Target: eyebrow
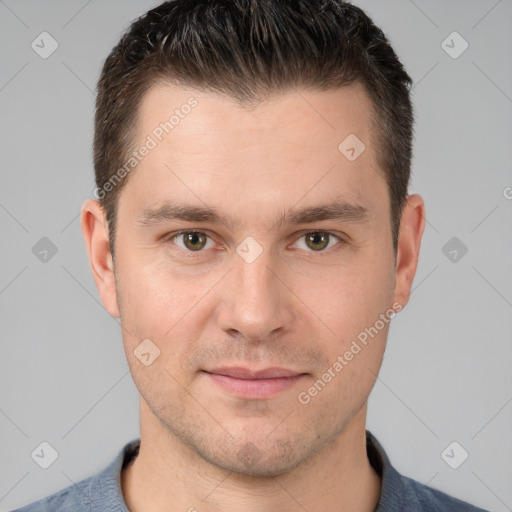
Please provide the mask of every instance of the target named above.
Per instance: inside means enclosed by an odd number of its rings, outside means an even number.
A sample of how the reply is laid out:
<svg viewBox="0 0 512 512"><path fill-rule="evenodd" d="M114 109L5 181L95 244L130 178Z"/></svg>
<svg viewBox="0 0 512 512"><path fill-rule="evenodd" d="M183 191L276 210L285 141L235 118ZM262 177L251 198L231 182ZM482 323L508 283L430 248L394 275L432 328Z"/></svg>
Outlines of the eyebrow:
<svg viewBox="0 0 512 512"><path fill-rule="evenodd" d="M194 206L168 202L160 206L155 207L151 206L147 207L136 219L137 224L141 226L153 226L165 222L179 220L188 222L205 223L224 225L232 230L239 224L235 219L220 212L216 209L206 206ZM272 224L273 228L278 227L285 223L293 225L310 223L328 220L334 220L349 223L360 223L368 221L368 210L364 206L351 204L343 200L337 200L326 204L306 207L298 209L293 208L287 212L283 212Z"/></svg>

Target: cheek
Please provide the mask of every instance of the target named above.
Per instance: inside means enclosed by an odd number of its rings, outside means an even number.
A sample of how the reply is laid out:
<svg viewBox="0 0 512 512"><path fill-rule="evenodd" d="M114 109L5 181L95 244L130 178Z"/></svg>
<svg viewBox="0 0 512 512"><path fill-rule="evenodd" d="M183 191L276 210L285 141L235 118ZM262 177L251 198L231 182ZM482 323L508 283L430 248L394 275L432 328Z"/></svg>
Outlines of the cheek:
<svg viewBox="0 0 512 512"><path fill-rule="evenodd" d="M381 314L385 313L392 303L393 295L393 271L391 263L384 267L381 261L366 259L364 262L362 258L358 265L340 265L331 267L321 279L315 280L302 276L296 277L294 289L309 307L312 313L328 327L335 339L339 339L343 343L347 340L356 336L361 330L374 324Z"/></svg>
<svg viewBox="0 0 512 512"><path fill-rule="evenodd" d="M133 371L142 379L156 371L160 374L166 370L181 379L188 379L187 354L196 353L198 340L203 339L202 332L212 315L211 304L208 300L209 293L214 287L219 278L216 274L192 277L179 275L167 266L164 267L161 263L141 264L135 258L125 257L118 267L118 293L121 299L121 318L123 329L123 339L126 356ZM148 339L157 347L158 357L150 367L144 367L136 357L134 352L142 341Z"/></svg>
<svg viewBox="0 0 512 512"><path fill-rule="evenodd" d="M118 292L121 299L124 321L144 329L160 339L174 327L194 306L198 304L208 291L210 278L198 279L192 279L186 276L178 276L169 268L165 268L161 263L141 263L135 259L125 258L118 270L119 278Z"/></svg>
<svg viewBox="0 0 512 512"><path fill-rule="evenodd" d="M177 394L182 386L186 387L190 376L183 364L184 354L194 350L195 340L199 339L201 326L197 314L201 305L201 298L206 292L198 287L192 287L184 280L175 279L170 274L155 266L148 265L137 267L136 262L126 258L118 268L119 278L118 292L122 302L121 315L124 349L132 377L140 393L152 408L158 408L160 401L164 399L173 388ZM195 322L189 322L192 317Z"/></svg>

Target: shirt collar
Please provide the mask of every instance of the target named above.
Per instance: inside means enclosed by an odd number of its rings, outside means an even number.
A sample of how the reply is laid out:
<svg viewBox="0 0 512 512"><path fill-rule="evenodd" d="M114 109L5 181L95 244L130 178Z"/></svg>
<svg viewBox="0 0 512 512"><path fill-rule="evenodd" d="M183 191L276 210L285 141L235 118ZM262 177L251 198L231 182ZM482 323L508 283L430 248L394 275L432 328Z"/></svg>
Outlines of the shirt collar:
<svg viewBox="0 0 512 512"><path fill-rule="evenodd" d="M404 505L403 501L403 497L406 493L402 477L392 465L386 453L383 448L374 436L366 429L367 454L370 463L381 479L381 488L380 497L375 512L385 512L391 510L402 510Z"/></svg>

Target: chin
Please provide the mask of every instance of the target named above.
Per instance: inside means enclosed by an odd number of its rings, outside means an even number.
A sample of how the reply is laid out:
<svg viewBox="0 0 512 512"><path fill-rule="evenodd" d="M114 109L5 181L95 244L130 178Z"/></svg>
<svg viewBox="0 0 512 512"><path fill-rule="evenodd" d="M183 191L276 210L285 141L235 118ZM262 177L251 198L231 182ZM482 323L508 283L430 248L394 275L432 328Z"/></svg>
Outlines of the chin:
<svg viewBox="0 0 512 512"><path fill-rule="evenodd" d="M314 439L310 439L309 443L304 439L273 439L270 443L268 438L264 439L250 439L247 435L245 440L234 444L232 439L225 439L221 442L208 443L208 445L201 443L195 446L196 453L202 458L214 466L237 474L241 476L260 477L276 477L290 472L320 451L322 447Z"/></svg>

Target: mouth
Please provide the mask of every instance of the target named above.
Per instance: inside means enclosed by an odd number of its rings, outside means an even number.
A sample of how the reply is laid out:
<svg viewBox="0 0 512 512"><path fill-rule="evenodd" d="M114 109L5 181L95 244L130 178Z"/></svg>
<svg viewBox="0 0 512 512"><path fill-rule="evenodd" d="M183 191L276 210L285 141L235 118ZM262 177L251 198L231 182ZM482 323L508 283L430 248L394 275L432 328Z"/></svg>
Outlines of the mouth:
<svg viewBox="0 0 512 512"><path fill-rule="evenodd" d="M272 397L293 387L301 380L306 377L307 373L299 373L289 369L273 367L260 370L253 370L241 367L223 367L207 371L203 370L207 377L223 390L242 399L264 400Z"/></svg>

